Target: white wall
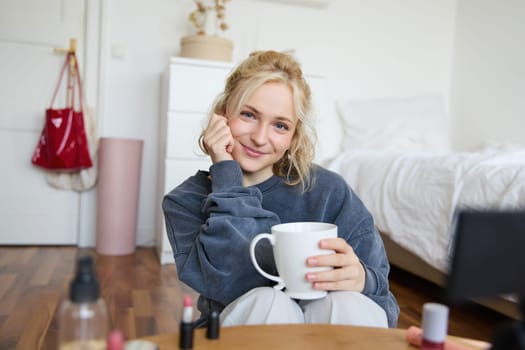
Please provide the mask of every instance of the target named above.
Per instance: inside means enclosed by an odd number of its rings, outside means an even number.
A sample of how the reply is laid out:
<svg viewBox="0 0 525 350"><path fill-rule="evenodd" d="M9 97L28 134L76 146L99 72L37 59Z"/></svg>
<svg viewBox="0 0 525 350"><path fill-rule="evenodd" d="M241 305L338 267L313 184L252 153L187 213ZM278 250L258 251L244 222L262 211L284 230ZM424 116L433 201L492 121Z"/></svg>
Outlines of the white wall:
<svg viewBox="0 0 525 350"><path fill-rule="evenodd" d="M511 142L525 144L525 103L525 24L525 2L521 0L507 0L503 2L492 0L460 0L458 3L456 40L454 50L454 57L451 106L453 148L469 150L478 148L487 142Z"/></svg>
<svg viewBox="0 0 525 350"><path fill-rule="evenodd" d="M332 0L329 6L321 9L276 2L233 0L227 4L227 16L231 29L227 34L234 42L234 60L242 59L251 51L258 49L293 49L303 65L305 71L325 76L328 93L335 98L357 96L395 96L437 92L448 98L451 81L451 63L456 5L456 0L366 0ZM160 75L166 68L170 56L179 54L179 38L192 32L186 17L193 7L191 0L110 0L103 9L102 60L103 75L99 111L101 136L139 138L145 140L138 224L138 245L154 244L155 209L158 199L155 193L156 182ZM88 245L94 243L94 236L81 240Z"/></svg>
<svg viewBox="0 0 525 350"><path fill-rule="evenodd" d="M448 100L449 95L456 1L408 0L395 1L381 0L366 1L346 0L332 0L327 8L321 9L258 1L233 0L231 8L232 17L244 21L232 23L233 40L238 47L237 57L241 58L254 49L276 49L281 50L294 49L306 72L312 72L325 76L327 93L331 98L381 96L402 96L418 94L441 94ZM341 135L335 127L330 133L320 133L320 142L324 149L331 149L331 156L336 152ZM237 27L241 29L242 37L235 32ZM327 114L320 118L330 118Z"/></svg>

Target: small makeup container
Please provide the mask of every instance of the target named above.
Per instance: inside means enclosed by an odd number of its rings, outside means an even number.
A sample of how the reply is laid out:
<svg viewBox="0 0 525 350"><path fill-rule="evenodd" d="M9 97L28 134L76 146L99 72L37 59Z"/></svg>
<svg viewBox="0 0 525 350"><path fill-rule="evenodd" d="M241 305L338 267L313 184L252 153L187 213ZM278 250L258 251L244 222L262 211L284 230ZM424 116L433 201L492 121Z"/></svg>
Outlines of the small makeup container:
<svg viewBox="0 0 525 350"><path fill-rule="evenodd" d="M125 344L124 337L122 331L118 330L112 330L109 334L107 338L107 350L124 350L124 342Z"/></svg>
<svg viewBox="0 0 525 350"><path fill-rule="evenodd" d="M211 311L208 317L208 321L207 328L206 337L209 339L218 339L219 337L220 327L219 312L214 310L212 311Z"/></svg>
<svg viewBox="0 0 525 350"><path fill-rule="evenodd" d="M133 340L125 343L125 345L124 350L159 350L156 344L152 342L144 340Z"/></svg>
<svg viewBox="0 0 525 350"><path fill-rule="evenodd" d="M191 297L186 295L183 299L183 305L182 318L180 326L179 343L179 349L193 349L193 339L194 331L192 319L193 306L193 302Z"/></svg>
<svg viewBox="0 0 525 350"><path fill-rule="evenodd" d="M448 307L444 305L436 303L425 303L423 306L422 325L423 331L423 337L421 346L421 350L443 350L445 345L445 340L447 335L449 311Z"/></svg>

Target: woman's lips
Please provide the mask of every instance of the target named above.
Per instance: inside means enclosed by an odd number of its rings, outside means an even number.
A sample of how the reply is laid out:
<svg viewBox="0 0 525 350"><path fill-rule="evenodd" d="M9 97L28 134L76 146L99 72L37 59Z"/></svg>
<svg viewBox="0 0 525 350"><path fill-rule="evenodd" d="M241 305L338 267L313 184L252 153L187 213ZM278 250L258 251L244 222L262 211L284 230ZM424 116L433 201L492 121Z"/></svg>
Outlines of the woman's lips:
<svg viewBox="0 0 525 350"><path fill-rule="evenodd" d="M265 153L258 151L244 145L242 145L245 152L248 156L253 157L260 157L264 155Z"/></svg>

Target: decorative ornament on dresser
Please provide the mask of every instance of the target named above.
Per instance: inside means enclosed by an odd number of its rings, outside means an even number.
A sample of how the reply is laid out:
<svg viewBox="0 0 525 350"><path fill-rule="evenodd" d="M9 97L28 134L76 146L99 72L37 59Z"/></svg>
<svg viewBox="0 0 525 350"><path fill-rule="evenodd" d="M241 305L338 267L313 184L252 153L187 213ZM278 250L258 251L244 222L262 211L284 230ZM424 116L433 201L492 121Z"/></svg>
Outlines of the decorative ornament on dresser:
<svg viewBox="0 0 525 350"><path fill-rule="evenodd" d="M189 16L189 20L195 28L195 34L183 37L181 40L181 56L186 57L212 60L227 61L232 61L232 56L233 44L231 40L222 37L218 34L227 30L228 26L225 20L226 3L231 0L194 0L196 8Z"/></svg>

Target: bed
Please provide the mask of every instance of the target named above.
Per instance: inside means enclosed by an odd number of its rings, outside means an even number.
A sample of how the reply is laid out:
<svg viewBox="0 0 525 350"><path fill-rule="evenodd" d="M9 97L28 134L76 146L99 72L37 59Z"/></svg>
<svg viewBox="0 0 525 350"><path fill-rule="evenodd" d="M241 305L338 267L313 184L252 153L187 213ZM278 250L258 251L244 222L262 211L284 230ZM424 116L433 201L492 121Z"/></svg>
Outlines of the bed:
<svg viewBox="0 0 525 350"><path fill-rule="evenodd" d="M407 98L355 99L338 100L336 105L342 128L341 147L335 155L324 162L325 166L343 176L373 214L376 224L383 237L389 259L392 264L442 286L446 284L447 271L450 260L454 217L458 209L504 209L525 208L525 146L506 144L488 145L475 152L455 152L450 149L443 99L438 96L416 96ZM479 302L511 317L519 317L514 303L509 297Z"/></svg>

